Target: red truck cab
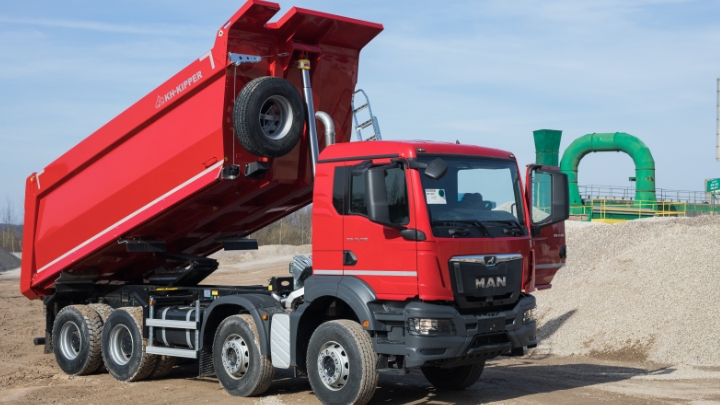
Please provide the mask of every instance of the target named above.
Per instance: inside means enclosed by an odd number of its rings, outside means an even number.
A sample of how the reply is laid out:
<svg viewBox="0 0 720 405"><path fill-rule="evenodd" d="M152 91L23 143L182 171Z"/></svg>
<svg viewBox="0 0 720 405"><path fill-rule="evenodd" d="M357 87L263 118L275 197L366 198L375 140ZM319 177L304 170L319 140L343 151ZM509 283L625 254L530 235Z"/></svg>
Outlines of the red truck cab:
<svg viewBox="0 0 720 405"><path fill-rule="evenodd" d="M556 271L565 262L556 249L542 249L534 245L533 235L540 237L545 226L556 230L555 245L564 245L564 232L558 232L567 216L565 177L554 168L531 166L528 171L530 188L524 189L515 156L510 152L471 145L420 141L381 141L333 145L325 149L318 162L313 199L313 276L305 282L305 302L312 306L312 300L324 296L319 290L331 290L350 305L355 313L365 313L369 324L366 329L374 331L373 341L377 352L404 357L404 367L436 365L446 367L493 357L501 353L536 346L535 298L528 294L535 289L536 261L540 260ZM547 205L532 205L531 201L550 201ZM290 317L302 317L302 307ZM545 269L544 284L552 279Z"/></svg>

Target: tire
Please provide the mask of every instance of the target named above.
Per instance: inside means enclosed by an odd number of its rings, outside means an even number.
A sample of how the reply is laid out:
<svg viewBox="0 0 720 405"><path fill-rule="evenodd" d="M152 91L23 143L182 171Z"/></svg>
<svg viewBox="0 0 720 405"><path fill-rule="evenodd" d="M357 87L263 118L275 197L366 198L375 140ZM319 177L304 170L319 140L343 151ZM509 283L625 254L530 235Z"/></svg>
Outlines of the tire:
<svg viewBox="0 0 720 405"><path fill-rule="evenodd" d="M113 310L113 308L107 304L97 303L89 304L87 306L94 310L100 317L103 325L107 318ZM108 372L102 360L100 365L95 372L98 373L103 373ZM101 338L102 328L100 331L100 340Z"/></svg>
<svg viewBox="0 0 720 405"><path fill-rule="evenodd" d="M305 105L300 95L294 86L285 79L274 77L261 77L253 80L243 87L236 100L233 115L233 122L236 137L242 146L248 151L256 156L274 158L284 156L296 146L302 135L305 122Z"/></svg>
<svg viewBox="0 0 720 405"><path fill-rule="evenodd" d="M99 303L96 303L92 304L88 304L88 308L89 307L96 311L100 317L103 323L105 322L110 314L113 310L114 309L110 306L106 304Z"/></svg>
<svg viewBox="0 0 720 405"><path fill-rule="evenodd" d="M148 341L142 337L143 310L139 307L125 307L113 310L108 317L103 327L102 340L102 353L106 369L116 380L129 382L142 380L146 378L153 372L158 357L144 352Z"/></svg>
<svg viewBox="0 0 720 405"><path fill-rule="evenodd" d="M176 364L176 357L166 356L162 356L158 356L155 366L152 372L149 377L151 379L165 378Z"/></svg>
<svg viewBox="0 0 720 405"><path fill-rule="evenodd" d="M483 361L478 363L450 368L442 369L444 368L429 366L421 367L422 372L428 381L439 390L462 390L475 384L482 374L484 368L485 362Z"/></svg>
<svg viewBox="0 0 720 405"><path fill-rule="evenodd" d="M378 381L378 374L375 367L376 357L369 334L356 322L348 320L337 320L324 323L317 328L310 338L307 355L307 367L310 384L317 398L325 405L346 404L364 405L373 397Z"/></svg>
<svg viewBox="0 0 720 405"><path fill-rule="evenodd" d="M98 314L89 307L82 305L72 305L64 308L59 312L53 325L52 344L57 363L66 374L73 375L86 375L95 372L102 363L101 344L102 322Z"/></svg>
<svg viewBox="0 0 720 405"><path fill-rule="evenodd" d="M213 343L213 361L216 374L223 388L231 395L245 397L261 395L268 389L272 381L274 369L268 356L261 356L257 328L251 315L235 315L227 318L220 324L216 332Z"/></svg>

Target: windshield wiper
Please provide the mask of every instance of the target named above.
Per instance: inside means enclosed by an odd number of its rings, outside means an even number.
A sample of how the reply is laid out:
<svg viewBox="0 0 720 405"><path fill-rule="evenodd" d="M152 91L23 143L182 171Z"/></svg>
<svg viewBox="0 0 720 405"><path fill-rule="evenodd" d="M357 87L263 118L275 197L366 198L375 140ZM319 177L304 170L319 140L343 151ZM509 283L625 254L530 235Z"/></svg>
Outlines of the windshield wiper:
<svg viewBox="0 0 720 405"><path fill-rule="evenodd" d="M461 220L433 220L430 225L437 226L435 225L444 226L453 226L456 224L465 224L470 225L476 227L480 229L484 232L487 237L492 237L487 227L483 225L480 221L474 220L465 220L459 219Z"/></svg>
<svg viewBox="0 0 720 405"><path fill-rule="evenodd" d="M507 234L511 234L514 236L518 235L518 231L520 236L525 234L525 230L517 221L511 220L485 220L481 222L492 223L496 223L506 225L511 225L513 228L504 228L503 233Z"/></svg>

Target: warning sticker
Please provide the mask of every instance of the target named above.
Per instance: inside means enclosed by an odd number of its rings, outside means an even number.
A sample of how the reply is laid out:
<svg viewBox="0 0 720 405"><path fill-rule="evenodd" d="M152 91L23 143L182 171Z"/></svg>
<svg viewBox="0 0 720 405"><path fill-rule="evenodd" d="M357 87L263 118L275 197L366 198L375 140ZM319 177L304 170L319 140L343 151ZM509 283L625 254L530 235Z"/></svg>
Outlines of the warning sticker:
<svg viewBox="0 0 720 405"><path fill-rule="evenodd" d="M425 189L427 204L447 204L446 198L446 194L444 189Z"/></svg>

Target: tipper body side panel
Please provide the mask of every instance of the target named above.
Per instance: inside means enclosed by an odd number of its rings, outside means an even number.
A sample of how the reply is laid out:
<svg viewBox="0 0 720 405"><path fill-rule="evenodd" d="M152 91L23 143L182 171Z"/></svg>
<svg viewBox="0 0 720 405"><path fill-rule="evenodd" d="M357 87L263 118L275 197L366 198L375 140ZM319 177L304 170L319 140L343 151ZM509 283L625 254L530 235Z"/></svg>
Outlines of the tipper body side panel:
<svg viewBox="0 0 720 405"><path fill-rule="evenodd" d="M233 107L237 95L250 80L264 76L281 77L291 82L302 95L303 82L296 64L299 58L310 58L314 105L331 115L336 127L336 142L348 142L351 134L351 97L357 81L359 51L383 29L381 25L294 8L274 24L266 23L279 9L278 4L250 0L215 33L216 40L213 48L41 171L30 176L26 183L24 253L20 291L29 298L47 295L62 272L100 283L138 282L167 261L150 253L130 253L118 240L139 239L165 242L168 252L205 256L222 248L218 238L245 236L310 203L312 198L312 181L307 130L294 150L276 159L255 156L246 151L235 138L233 128ZM243 175L244 164L259 161L269 164L270 170L258 178L248 178ZM260 62L232 65L227 53L261 56ZM240 175L232 180L222 177L223 168L229 165L239 165ZM319 145L325 147L323 128L318 127Z"/></svg>

